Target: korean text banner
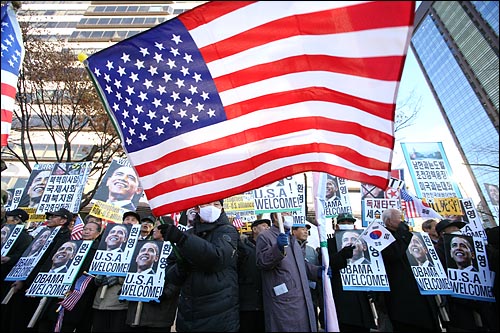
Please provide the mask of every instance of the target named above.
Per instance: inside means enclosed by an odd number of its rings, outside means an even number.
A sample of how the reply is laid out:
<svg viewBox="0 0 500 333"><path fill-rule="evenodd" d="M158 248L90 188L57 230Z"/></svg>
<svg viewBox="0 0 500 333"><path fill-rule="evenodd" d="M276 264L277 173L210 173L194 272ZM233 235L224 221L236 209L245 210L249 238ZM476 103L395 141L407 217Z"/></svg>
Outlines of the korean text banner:
<svg viewBox="0 0 500 333"><path fill-rule="evenodd" d="M396 96L413 27L414 2L339 2L307 1L266 2L215 1L206 3L157 26L88 57L84 62L120 134L129 159L136 169L154 214L159 216L254 189L291 175L306 171L320 171L348 179L372 184L384 188L388 183L394 145L393 125Z"/></svg>

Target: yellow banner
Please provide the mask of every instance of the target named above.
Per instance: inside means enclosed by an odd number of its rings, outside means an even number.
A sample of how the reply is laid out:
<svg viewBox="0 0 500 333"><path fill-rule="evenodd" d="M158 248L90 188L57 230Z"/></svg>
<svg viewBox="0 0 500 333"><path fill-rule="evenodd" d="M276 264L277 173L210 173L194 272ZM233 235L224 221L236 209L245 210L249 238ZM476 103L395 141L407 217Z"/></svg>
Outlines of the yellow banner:
<svg viewBox="0 0 500 333"><path fill-rule="evenodd" d="M44 214L36 214L36 212L37 208L29 207L17 207L24 210L29 214L29 218L28 221L33 222L44 222L46 219L46 215Z"/></svg>
<svg viewBox="0 0 500 333"><path fill-rule="evenodd" d="M91 215L107 220L112 221L116 223L122 223L123 219L123 214L127 211L123 208L116 206L112 204L97 200L93 205L89 213Z"/></svg>
<svg viewBox="0 0 500 333"><path fill-rule="evenodd" d="M433 202L431 205L434 210L438 213L443 216L454 215L463 215L463 213L460 202L460 199L456 197L449 197L447 198L434 198Z"/></svg>

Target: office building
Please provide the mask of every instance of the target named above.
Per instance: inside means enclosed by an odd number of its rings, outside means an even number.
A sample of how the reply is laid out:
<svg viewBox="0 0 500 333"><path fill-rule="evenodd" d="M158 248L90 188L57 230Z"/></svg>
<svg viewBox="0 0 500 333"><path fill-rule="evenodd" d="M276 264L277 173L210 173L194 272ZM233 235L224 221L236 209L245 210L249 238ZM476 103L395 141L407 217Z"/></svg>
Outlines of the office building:
<svg viewBox="0 0 500 333"><path fill-rule="evenodd" d="M415 29L411 42L411 46L455 142L470 173L480 196L479 210L483 213L483 221L489 221L491 225L498 224L498 202L487 192L491 184L498 189L499 181L499 49L498 31L499 27L499 1L423 1L416 12Z"/></svg>

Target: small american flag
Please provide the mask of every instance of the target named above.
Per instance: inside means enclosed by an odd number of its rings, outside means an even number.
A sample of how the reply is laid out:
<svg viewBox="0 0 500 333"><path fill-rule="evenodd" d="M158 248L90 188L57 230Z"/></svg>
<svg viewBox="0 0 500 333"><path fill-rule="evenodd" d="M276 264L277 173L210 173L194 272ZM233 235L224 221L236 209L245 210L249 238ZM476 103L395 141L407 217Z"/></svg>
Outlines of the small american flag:
<svg viewBox="0 0 500 333"><path fill-rule="evenodd" d="M10 132L17 89L17 84L19 72L24 58L24 49L21 31L14 11L10 2L6 4L2 4L1 9L2 24L1 25L1 114L1 147L7 146L8 136Z"/></svg>
<svg viewBox="0 0 500 333"><path fill-rule="evenodd" d="M88 275L81 275L77 280L75 284L74 290L65 298L60 303L60 308L58 318L55 327L55 332L60 332L64 316L64 311L67 310L72 311L75 306L85 291L88 285L92 280L94 276Z"/></svg>
<svg viewBox="0 0 500 333"><path fill-rule="evenodd" d="M234 227L236 227L238 229L242 228L244 226L244 222L243 222L239 213L236 213L236 216L234 218L232 223Z"/></svg>
<svg viewBox="0 0 500 333"><path fill-rule="evenodd" d="M401 203L402 207L405 211L408 218L422 217L423 218L437 218L442 219L441 215L436 212L426 203L410 194L403 188L401 191L401 197L402 201Z"/></svg>
<svg viewBox="0 0 500 333"><path fill-rule="evenodd" d="M392 2L276 1L210 1L150 29L89 56L84 62L109 114L115 123L130 162L134 165L154 214L159 216L255 189L297 173L314 170L385 188L389 181L394 143L395 102L413 27L415 1Z"/></svg>
<svg viewBox="0 0 500 333"><path fill-rule="evenodd" d="M71 240L81 240L84 226L84 224L80 216L78 215L76 219L75 223L71 232L71 237L70 235Z"/></svg>

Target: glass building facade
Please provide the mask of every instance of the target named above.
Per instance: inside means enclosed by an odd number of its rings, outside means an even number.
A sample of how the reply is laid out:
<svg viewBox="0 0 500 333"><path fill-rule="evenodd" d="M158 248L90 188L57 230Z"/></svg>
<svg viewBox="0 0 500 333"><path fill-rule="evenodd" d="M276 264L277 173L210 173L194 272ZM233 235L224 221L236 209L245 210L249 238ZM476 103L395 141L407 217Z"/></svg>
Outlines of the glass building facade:
<svg viewBox="0 0 500 333"><path fill-rule="evenodd" d="M411 42L411 46L458 148L468 168L480 196L481 202L476 203L486 225L495 225L499 222L498 202L487 192L491 184L498 189L499 181L499 74L498 41L499 1L428 1L422 3L416 12L415 29Z"/></svg>

